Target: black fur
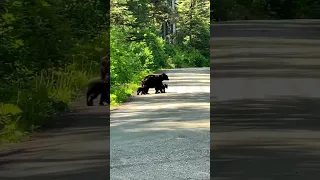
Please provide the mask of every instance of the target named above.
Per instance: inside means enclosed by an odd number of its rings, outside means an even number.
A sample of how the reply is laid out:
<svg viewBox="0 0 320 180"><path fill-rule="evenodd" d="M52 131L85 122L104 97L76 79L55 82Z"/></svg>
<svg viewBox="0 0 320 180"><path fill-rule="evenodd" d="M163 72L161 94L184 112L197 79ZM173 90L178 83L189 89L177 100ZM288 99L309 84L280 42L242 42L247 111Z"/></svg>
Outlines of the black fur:
<svg viewBox="0 0 320 180"><path fill-rule="evenodd" d="M143 95L147 94L146 89L148 88L144 87L139 87L137 91L137 95L139 95L141 92L141 95Z"/></svg>
<svg viewBox="0 0 320 180"><path fill-rule="evenodd" d="M164 84L161 91L162 93L166 93L165 90L167 87L168 89L168 85L166 84Z"/></svg>
<svg viewBox="0 0 320 180"><path fill-rule="evenodd" d="M100 98L99 105L104 105L104 101L105 102L109 104L110 104L109 88L110 84L109 82L104 83L100 81L96 80L98 81L94 81L90 82L88 87L86 95L87 99L87 106L93 106L93 100L95 99L101 94Z"/></svg>
<svg viewBox="0 0 320 180"><path fill-rule="evenodd" d="M162 88L162 81L165 80L169 80L168 76L164 73L160 74L154 74L146 76L142 81L142 87L146 87L146 93L148 93L149 88Z"/></svg>
<svg viewBox="0 0 320 180"><path fill-rule="evenodd" d="M168 88L168 85L166 84L162 84L159 88L158 86L155 88L156 92L155 91L156 94L162 92L160 93L165 93L165 88Z"/></svg>

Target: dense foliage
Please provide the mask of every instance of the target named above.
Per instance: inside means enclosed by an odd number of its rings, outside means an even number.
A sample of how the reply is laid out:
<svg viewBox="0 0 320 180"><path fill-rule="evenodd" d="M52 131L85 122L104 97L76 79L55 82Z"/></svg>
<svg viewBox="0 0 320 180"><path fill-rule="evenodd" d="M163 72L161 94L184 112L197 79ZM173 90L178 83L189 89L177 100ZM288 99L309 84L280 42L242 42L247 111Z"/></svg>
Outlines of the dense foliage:
<svg viewBox="0 0 320 180"><path fill-rule="evenodd" d="M216 21L237 20L274 19L320 19L320 0L211 0L211 19Z"/></svg>
<svg viewBox="0 0 320 180"><path fill-rule="evenodd" d="M111 2L99 0L32 0L28 1L18 0L8 0L0 3L0 77L0 142L18 140L26 134L47 123L50 118L58 111L67 109L70 102L84 90L89 80L98 76L100 59L111 50L111 96L113 105L121 102L131 95L143 76L163 68L173 68L209 66L209 1L199 0L177 0L175 10L170 9L171 1L163 0L111 0ZM176 33L171 33L170 23L176 22L177 28ZM110 22L113 29L109 30ZM109 16L110 4L112 8Z"/></svg>
<svg viewBox="0 0 320 180"><path fill-rule="evenodd" d="M0 140L17 140L27 132L33 131L37 127L44 124L58 110L63 110L67 108L69 103L85 86L89 79L98 75L100 58L107 53L109 46L109 34L108 30L109 22L109 5L106 1L86 0L32 0L28 1L18 0L7 0L0 4L0 65Z"/></svg>
<svg viewBox="0 0 320 180"><path fill-rule="evenodd" d="M201 67L205 66L209 66L210 59L209 54L209 41L210 35L209 31L210 13L209 0L176 0L176 6L174 10L171 7L171 1L165 0L111 0L111 42L110 46L111 56L111 93L112 105L119 103L131 95L141 82L142 77L149 73L151 73L163 68ZM174 34L170 26L174 21L176 24L176 31Z"/></svg>

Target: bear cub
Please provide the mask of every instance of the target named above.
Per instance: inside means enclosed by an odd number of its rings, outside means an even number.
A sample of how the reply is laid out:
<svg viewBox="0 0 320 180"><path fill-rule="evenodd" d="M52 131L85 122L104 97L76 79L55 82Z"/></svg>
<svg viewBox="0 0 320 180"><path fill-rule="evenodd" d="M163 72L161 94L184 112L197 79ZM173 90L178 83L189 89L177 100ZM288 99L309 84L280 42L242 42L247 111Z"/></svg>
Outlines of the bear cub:
<svg viewBox="0 0 320 180"><path fill-rule="evenodd" d="M161 92L161 93L167 93L165 91L166 88L168 88L168 85L167 84L163 84L160 87L157 87L155 88L156 92L155 93L160 93ZM159 91L161 91L159 92Z"/></svg>
<svg viewBox="0 0 320 180"><path fill-rule="evenodd" d="M142 95L148 94L147 93L147 87L139 87L137 91L137 95L141 94Z"/></svg>

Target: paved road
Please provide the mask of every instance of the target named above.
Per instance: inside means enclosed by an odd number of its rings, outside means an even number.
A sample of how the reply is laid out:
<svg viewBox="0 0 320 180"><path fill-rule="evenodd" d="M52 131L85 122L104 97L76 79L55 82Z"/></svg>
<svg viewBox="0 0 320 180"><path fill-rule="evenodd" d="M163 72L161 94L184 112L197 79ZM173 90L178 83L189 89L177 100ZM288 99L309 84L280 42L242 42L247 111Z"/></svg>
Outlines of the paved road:
<svg viewBox="0 0 320 180"><path fill-rule="evenodd" d="M246 180L250 179L259 180L281 180L285 179L296 180L300 179L317 180L320 175L320 84L320 21L312 20L296 21L270 21L228 22L212 25L211 34L211 178L218 180Z"/></svg>
<svg viewBox="0 0 320 180"><path fill-rule="evenodd" d="M110 172L112 180L154 180L203 179L210 179L210 120L210 106L209 102L210 92L210 72L209 68L204 68L192 69L184 69L170 70L166 71L169 77L167 93L163 94L154 94L152 89L152 94L143 96L137 96L131 99L129 103L125 104L118 109L111 112L110 127L111 125L110 153L111 167Z"/></svg>
<svg viewBox="0 0 320 180"><path fill-rule="evenodd" d="M62 117L56 117L56 122L60 122L53 129L35 134L34 140L27 142L17 144L8 150L0 149L0 180L44 180L48 179L61 180L105 180L110 178L109 163L109 106L104 106L86 107L83 98L73 103L74 112L66 114Z"/></svg>

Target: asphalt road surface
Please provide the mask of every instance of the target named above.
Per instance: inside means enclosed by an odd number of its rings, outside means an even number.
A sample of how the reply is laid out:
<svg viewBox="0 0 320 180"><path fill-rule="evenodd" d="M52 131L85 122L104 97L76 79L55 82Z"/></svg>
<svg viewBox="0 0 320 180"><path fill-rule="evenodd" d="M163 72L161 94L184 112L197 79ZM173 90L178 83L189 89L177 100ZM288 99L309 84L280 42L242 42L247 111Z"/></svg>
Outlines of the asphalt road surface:
<svg viewBox="0 0 320 180"><path fill-rule="evenodd" d="M243 21L218 23L211 26L211 179L218 180L282 180L286 179L295 180L315 180L320 178L320 74L320 20L287 20L285 21Z"/></svg>
<svg viewBox="0 0 320 180"><path fill-rule="evenodd" d="M88 180L105 180L110 178L109 163L109 106L103 106L86 107L84 97L73 103L74 111L64 115L55 117L56 124L50 125L50 129L35 134L33 140L16 144L5 149L0 147L0 179L3 180Z"/></svg>
<svg viewBox="0 0 320 180"><path fill-rule="evenodd" d="M149 90L150 95L135 96L127 103L123 105L118 109L111 111L110 128L111 126L110 151L110 179L115 180L167 180L190 179L210 179L210 91L210 68L191 68L189 69L183 69L169 70L165 71L169 77L169 81L164 81L168 86L167 93L155 94L153 89Z"/></svg>
<svg viewBox="0 0 320 180"><path fill-rule="evenodd" d="M72 104L74 111L61 116L54 117L56 124L43 132L36 133L31 141L20 143L6 149L0 147L0 180L42 180L46 179L69 180L105 180L110 178L114 180L121 179L125 180L130 179L166 180L189 179L210 179L210 93L210 68L201 68L195 69L191 68L165 71L169 77L167 93L159 94L154 94L154 90L150 89L150 95L138 96L129 99L129 102L112 111L110 123L109 107L105 106L86 107L82 98ZM109 128L109 121L111 128L111 169L109 162L110 157L109 144L110 133Z"/></svg>

